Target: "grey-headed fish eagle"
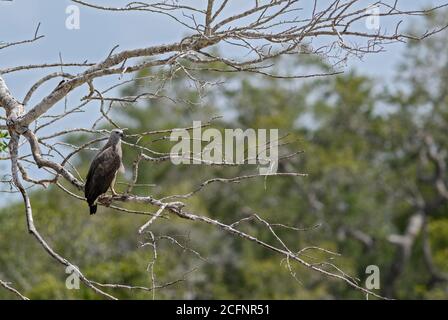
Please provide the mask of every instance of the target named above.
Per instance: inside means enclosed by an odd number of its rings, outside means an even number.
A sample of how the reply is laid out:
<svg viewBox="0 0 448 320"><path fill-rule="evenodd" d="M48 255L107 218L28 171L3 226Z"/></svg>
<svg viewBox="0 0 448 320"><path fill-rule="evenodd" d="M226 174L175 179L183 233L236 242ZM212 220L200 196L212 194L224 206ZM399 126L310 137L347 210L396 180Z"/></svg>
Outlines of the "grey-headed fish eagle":
<svg viewBox="0 0 448 320"><path fill-rule="evenodd" d="M118 129L112 130L108 141L95 157L92 162L86 178L85 189L85 194L90 210L90 214L95 214L97 210L97 206L95 203L96 199L101 195L107 192L108 189L111 188L112 194L116 195L114 188L115 179L118 171L124 172L124 168L122 162L122 155L121 140L124 135L123 131Z"/></svg>

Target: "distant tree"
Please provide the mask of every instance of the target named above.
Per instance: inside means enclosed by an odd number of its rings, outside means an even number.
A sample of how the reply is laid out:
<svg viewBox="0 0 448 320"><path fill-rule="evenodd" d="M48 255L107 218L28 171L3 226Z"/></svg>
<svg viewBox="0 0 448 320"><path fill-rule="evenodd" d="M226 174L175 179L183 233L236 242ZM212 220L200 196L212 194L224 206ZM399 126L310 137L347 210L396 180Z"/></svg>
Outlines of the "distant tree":
<svg viewBox="0 0 448 320"><path fill-rule="evenodd" d="M132 3L120 8L98 5L78 0L73 3L97 10L120 12L124 14L135 11L164 15L188 31L188 35L173 43L121 51L114 47L103 61L70 63L59 62L7 67L0 69L0 105L3 111L0 120L0 129L9 133L6 155L0 159L11 163L10 172L0 181L8 187L12 186L22 195L28 230L49 255L65 267L74 267L73 263L62 256L43 237L34 224L33 207L28 191L31 186L46 188L50 185L55 185L65 191L66 196L82 201L83 179L72 162L77 155L104 138L95 138L79 146L63 142L64 136L81 133L92 135L107 133L108 129L97 129L98 123L104 120L111 128L123 119L112 119L111 110L116 107L131 104L138 108L142 100L150 99L163 101L173 99L165 94L167 89L181 74L198 90L193 96L173 100L186 106L201 103L205 88L219 84L217 76L240 72L282 79L298 79L330 76L340 72L340 65L350 57L379 52L389 43L423 39L435 34L446 27L446 23L417 35L400 31L400 21L394 19L434 13L444 6L421 10L402 10L397 7L397 1L379 1L375 10L363 1L329 1L323 4L315 0L309 7L301 7L301 2L295 0L261 1L248 2L245 6L229 1L207 0L203 6L191 6L188 2ZM195 221L244 239L265 250L274 252L283 257L289 271L294 275L292 262L321 274L344 281L349 285L367 294L377 295L363 287L331 262L313 263L304 257L311 253L333 255L328 249L310 246L293 251L278 235L274 227L286 227L281 222L274 224L251 212L236 221L223 222L189 210L188 202L192 196L211 183L232 183L259 177L272 180L260 174L240 175L229 178L209 178L192 191L184 194L164 195L158 198L133 192L139 177L139 165L143 162L157 162L169 159L169 152L156 152L147 146L149 137L159 134L168 134L174 129L166 128L156 131L148 127L132 134L133 141L126 144L134 153L132 176L122 195L103 197L102 203L122 212L151 215L145 226L149 225L166 213L187 220ZM313 70L309 73L297 74L292 72L276 73L275 62L279 57L292 55L302 57L312 56L327 60L332 67L323 72ZM60 67L62 71L50 73L36 82L22 100L8 90L4 77L8 74L35 69L44 69ZM131 80L136 83L151 82L142 93L121 97L108 96L111 89L127 84ZM111 299L116 298L103 288L129 288L129 285L101 284L86 277L85 273L78 270L81 281L96 293ZM66 129L59 127L57 122L81 111L92 114L90 123L79 127ZM82 87L86 93L77 106L69 108L57 108L66 97ZM60 79L64 79L38 102L31 104L32 98L42 85ZM363 21L378 18L396 21L396 28L374 29L372 23L362 27ZM255 220L263 228L258 237L238 227L249 219ZM122 202L143 204L156 209L156 213L145 210L137 212L112 204ZM32 39L0 44L0 50L36 41L41 38L38 28ZM98 81L116 75L120 76L115 84L105 89L99 89ZM150 68L157 71L130 80L124 76L142 73ZM148 230L146 244L156 249L156 240ZM33 178L30 169L36 169L48 175L44 178ZM91 112L91 104L98 107L100 116L97 120ZM301 176L297 173L284 171L274 175L283 176ZM44 128L51 128L53 133L43 136L38 134ZM266 234L275 244L262 240ZM289 160L292 155L286 155L284 160ZM228 165L223 162L212 165Z"/></svg>

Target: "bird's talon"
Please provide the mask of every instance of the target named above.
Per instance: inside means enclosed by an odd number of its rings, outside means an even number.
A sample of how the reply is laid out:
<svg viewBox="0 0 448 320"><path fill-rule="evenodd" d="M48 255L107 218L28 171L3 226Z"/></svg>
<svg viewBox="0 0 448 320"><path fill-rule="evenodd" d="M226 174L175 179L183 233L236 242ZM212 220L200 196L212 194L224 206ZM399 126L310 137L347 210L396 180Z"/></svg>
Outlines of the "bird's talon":
<svg viewBox="0 0 448 320"><path fill-rule="evenodd" d="M105 206L109 207L110 206L112 202L112 198L105 196L100 196L97 201Z"/></svg>

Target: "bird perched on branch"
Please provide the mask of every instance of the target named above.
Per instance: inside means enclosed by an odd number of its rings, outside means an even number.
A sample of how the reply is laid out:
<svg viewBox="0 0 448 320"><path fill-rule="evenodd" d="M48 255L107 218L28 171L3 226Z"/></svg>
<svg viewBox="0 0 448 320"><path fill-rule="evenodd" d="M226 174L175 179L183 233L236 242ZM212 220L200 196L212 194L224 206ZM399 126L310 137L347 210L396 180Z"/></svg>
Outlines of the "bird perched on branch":
<svg viewBox="0 0 448 320"><path fill-rule="evenodd" d="M85 196L89 205L90 210L90 214L95 214L97 210L97 206L95 203L96 199L101 195L107 192L110 186L113 195L117 194L114 189L115 182L118 171L124 172L124 168L122 162L122 155L121 140L124 136L124 131L117 129L112 130L108 141L95 157L92 162L86 178L85 189Z"/></svg>

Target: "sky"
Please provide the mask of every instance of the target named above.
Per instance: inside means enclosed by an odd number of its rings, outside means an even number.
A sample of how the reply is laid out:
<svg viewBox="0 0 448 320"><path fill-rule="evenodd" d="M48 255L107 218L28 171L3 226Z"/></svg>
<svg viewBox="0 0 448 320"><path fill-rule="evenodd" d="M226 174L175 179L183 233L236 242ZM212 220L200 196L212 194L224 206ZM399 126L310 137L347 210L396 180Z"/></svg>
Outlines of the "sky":
<svg viewBox="0 0 448 320"><path fill-rule="evenodd" d="M13 47L0 51L0 69L11 66L26 64L48 62L57 62L61 53L64 62L76 61L81 62L85 60L94 61L104 58L115 45L119 45L118 50L167 43L178 40L185 34L185 30L164 17L156 14L132 12L125 13L101 11L80 6L80 30L68 30L64 24L68 16L66 12L67 7L74 4L68 0L14 0L12 1L0 1L0 41L9 42L33 37L36 27L41 22L39 33L46 37L28 45ZM394 68L402 55L403 43L387 46L386 52L367 56L361 61L355 58L349 61L347 69L356 67L366 73L384 80L393 76ZM31 73L27 72L21 72L5 76L8 85L15 95L21 97L43 72L37 71ZM406 9L442 2L438 0L400 0L401 8ZM94 3L115 6L126 3L118 0L88 0ZM205 0L196 0L191 2L205 4Z"/></svg>
<svg viewBox="0 0 448 320"><path fill-rule="evenodd" d="M39 35L46 36L35 42L0 50L0 69L20 65L58 62L61 55L63 62L70 62L97 61L105 58L113 47L119 45L117 51L121 50L161 44L177 41L187 32L163 16L145 12L128 12L128 13L101 11L80 6L80 28L72 31L66 27L67 7L74 4L68 0L22 0L4 1L0 0L0 42L10 42L32 38L40 22ZM403 44L388 45L385 52L369 55L360 60L354 58L347 63L346 70L355 68L363 73L374 77L381 82L392 82L394 77L396 68L405 50ZM48 73L47 70L23 71L3 76L11 91L19 100L23 98L28 90L39 78ZM400 0L401 8L406 9L441 3L443 0ZM39 101L43 95L53 89L59 80L55 79L56 83L50 82L39 90L30 104ZM60 125L75 127L86 118L86 114L80 114L71 118L69 123L63 121ZM88 0L93 3L115 6L119 6L127 3L120 0ZM187 0L196 5L205 5L205 0ZM373 4L374 1L364 0ZM0 173L3 168L0 163ZM60 71L55 68L51 71Z"/></svg>

